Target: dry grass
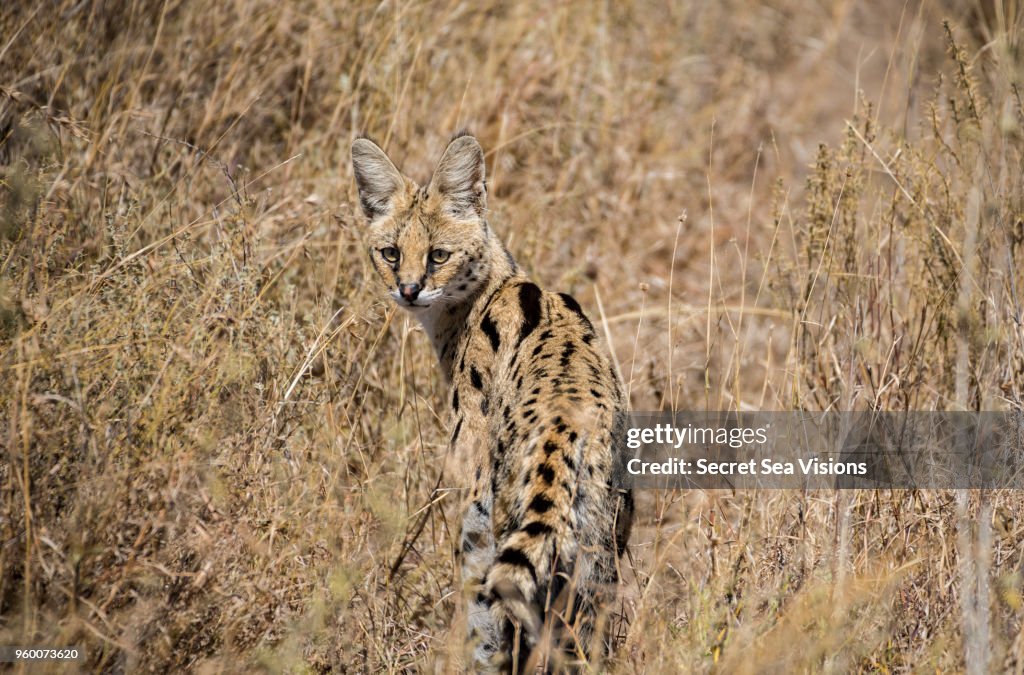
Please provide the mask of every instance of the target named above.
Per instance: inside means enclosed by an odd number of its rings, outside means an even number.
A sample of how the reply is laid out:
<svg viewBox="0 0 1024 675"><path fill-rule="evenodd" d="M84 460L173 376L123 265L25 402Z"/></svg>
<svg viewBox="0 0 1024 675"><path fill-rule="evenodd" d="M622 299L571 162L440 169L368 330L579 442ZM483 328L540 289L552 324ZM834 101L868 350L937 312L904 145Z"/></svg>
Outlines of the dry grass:
<svg viewBox="0 0 1024 675"><path fill-rule="evenodd" d="M492 221L522 263L545 285L574 293L605 324L636 408L1020 409L1024 384L1024 138L1022 8L1019 2L838 2L729 0L721 3L383 3L63 0L3 3L0 13L0 483L0 644L82 644L95 671L395 671L452 669L459 659L453 548L457 495L435 488L445 447L443 390L424 336L384 300L364 254L348 159L349 142L362 130L371 133L414 175L424 177L452 131L468 126L489 151ZM1022 505L1016 493L645 493L641 497L611 669L620 672L982 671L995 665L1020 627Z"/></svg>

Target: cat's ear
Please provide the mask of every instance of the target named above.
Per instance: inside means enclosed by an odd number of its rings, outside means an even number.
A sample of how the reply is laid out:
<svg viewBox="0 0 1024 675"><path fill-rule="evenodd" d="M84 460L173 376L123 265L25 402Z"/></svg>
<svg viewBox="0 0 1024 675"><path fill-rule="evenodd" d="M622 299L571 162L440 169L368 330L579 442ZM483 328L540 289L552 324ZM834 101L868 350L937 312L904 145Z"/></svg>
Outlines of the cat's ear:
<svg viewBox="0 0 1024 675"><path fill-rule="evenodd" d="M485 167L483 151L477 140L469 135L460 135L453 139L449 144L437 166L430 183L430 191L441 196L449 213L458 218L484 217L486 206Z"/></svg>
<svg viewBox="0 0 1024 675"><path fill-rule="evenodd" d="M390 211L393 198L404 187L405 179L383 151L375 143L365 138L359 138L353 144L351 150L352 160L361 206L368 219L372 221Z"/></svg>

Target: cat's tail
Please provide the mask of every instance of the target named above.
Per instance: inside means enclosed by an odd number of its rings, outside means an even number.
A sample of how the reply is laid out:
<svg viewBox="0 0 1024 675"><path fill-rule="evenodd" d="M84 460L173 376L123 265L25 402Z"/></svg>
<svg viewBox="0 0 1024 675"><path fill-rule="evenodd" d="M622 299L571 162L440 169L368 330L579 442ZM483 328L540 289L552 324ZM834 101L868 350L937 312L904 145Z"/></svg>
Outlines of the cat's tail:
<svg viewBox="0 0 1024 675"><path fill-rule="evenodd" d="M533 441L528 466L522 467L524 478L516 484L522 490L513 501L519 505L517 512L519 526L498 541L495 560L487 575L486 591L518 625L519 637L509 636L513 642L531 649L543 640L563 641L557 635L546 629L545 617L557 613L563 622L582 609L572 606L576 593L577 578L583 570L579 569L577 550L579 543L573 533L573 510L580 486L579 475L582 467L585 439L568 430L560 417L556 417L550 430ZM521 654L520 664L528 657Z"/></svg>

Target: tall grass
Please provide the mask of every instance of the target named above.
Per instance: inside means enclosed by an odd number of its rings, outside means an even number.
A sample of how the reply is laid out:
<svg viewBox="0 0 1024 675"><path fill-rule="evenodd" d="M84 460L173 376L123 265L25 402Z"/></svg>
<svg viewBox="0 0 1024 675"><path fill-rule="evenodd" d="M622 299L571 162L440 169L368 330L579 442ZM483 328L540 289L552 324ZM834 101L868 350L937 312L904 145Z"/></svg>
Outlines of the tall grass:
<svg viewBox="0 0 1024 675"><path fill-rule="evenodd" d="M1020 409L1024 368L1022 8L1018 3L756 3L385 3L64 0L3 3L0 20L0 644L83 645L92 671L447 671L462 664L454 542L460 496L438 474L444 455L445 390L422 332L384 299L366 259L348 161L348 144L361 131L377 138L411 175L425 178L452 131L468 126L488 150L491 221L524 266L545 285L574 293L605 330L638 409ZM613 629L617 647L609 667L618 672L996 669L1021 627L1021 497L1011 493L904 492L643 493Z"/></svg>

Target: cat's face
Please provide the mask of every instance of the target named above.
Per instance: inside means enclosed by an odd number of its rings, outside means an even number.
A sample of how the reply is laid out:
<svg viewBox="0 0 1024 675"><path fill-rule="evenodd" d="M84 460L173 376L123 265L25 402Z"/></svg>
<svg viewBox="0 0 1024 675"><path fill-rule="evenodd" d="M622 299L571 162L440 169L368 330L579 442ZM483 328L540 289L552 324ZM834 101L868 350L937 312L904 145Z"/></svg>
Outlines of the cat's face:
<svg viewBox="0 0 1024 675"><path fill-rule="evenodd" d="M461 136L451 142L427 186L422 188L400 173L379 147L367 139L358 139L352 146L352 157L362 207L370 223L368 236L370 257L393 299L402 307L413 311L461 301L473 294L487 277L486 243L491 235L484 219L485 199L483 154L477 141L469 136Z"/></svg>

